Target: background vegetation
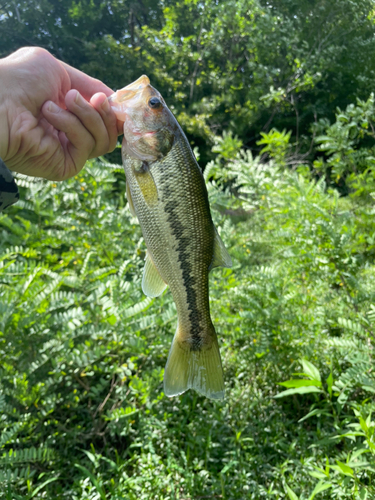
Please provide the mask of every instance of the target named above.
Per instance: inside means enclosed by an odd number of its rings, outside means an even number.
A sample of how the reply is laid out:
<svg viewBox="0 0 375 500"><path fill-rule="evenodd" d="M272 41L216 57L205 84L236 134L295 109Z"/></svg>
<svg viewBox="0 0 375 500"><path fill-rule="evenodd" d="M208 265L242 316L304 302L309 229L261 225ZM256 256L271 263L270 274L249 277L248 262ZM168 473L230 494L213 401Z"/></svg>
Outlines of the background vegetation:
<svg viewBox="0 0 375 500"><path fill-rule="evenodd" d="M118 154L89 163L82 175L60 185L20 178L21 202L0 215L0 499L200 499L371 499L375 497L374 344L375 307L374 138L374 2L369 0L294 0L150 1L5 1L0 7L0 53L3 57L21 45L39 45L118 89L145 72L165 97L197 149L207 181L214 219L234 261L232 270L214 269L210 280L212 316L221 341L227 392L225 402L212 402L191 392L170 400L162 394L163 371L176 323L175 308L168 291L152 301L141 294L141 279L145 248L138 225L127 210L123 169L116 165Z"/></svg>

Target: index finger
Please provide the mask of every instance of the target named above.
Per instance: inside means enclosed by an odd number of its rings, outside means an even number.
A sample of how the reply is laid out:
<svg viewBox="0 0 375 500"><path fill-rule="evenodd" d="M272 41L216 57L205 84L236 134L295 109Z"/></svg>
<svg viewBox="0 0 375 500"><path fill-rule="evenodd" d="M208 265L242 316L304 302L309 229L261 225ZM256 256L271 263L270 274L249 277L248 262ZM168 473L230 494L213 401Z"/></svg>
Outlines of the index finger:
<svg viewBox="0 0 375 500"><path fill-rule="evenodd" d="M63 62L62 63L70 78L71 82L71 88L79 91L82 96L88 101L95 93L102 92L108 97L110 95L114 93L114 91L104 84L104 83L97 79L93 78L77 69L70 66Z"/></svg>

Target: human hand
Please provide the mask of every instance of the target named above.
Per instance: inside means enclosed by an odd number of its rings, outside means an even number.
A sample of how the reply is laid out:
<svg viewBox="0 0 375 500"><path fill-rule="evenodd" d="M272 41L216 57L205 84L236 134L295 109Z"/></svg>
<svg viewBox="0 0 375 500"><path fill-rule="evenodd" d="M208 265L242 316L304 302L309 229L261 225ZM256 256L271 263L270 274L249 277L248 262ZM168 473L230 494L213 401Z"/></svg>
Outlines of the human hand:
<svg viewBox="0 0 375 500"><path fill-rule="evenodd" d="M107 97L114 92L101 82L83 73L56 59L46 50L35 47L21 49L0 61L0 156L9 169L24 174L59 181L73 177L82 169L87 159L102 155L113 150L116 145L118 133L122 130L117 124L115 114L108 102Z"/></svg>

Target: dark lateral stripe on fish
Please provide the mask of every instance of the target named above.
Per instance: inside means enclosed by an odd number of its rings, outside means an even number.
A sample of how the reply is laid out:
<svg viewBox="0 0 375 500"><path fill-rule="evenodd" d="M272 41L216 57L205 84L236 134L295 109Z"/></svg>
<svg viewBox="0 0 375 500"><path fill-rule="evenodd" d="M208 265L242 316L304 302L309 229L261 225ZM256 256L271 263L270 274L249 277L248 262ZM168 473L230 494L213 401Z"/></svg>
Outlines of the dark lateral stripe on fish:
<svg viewBox="0 0 375 500"><path fill-rule="evenodd" d="M178 252L178 260L182 272L183 282L187 297L187 303L189 314L189 319L191 327L191 331L190 333L193 341L192 348L194 350L200 350L202 343L202 337L201 332L203 332L205 328L201 325L202 317L202 313L198 308L196 291L194 288L196 281L192 274L192 267L189 261L189 255L186 250L188 247L190 242L189 238L181 237L185 228L178 218L175 209L175 204L172 200L165 204L164 209L167 214L170 225L172 229L172 233L178 242L177 250Z"/></svg>

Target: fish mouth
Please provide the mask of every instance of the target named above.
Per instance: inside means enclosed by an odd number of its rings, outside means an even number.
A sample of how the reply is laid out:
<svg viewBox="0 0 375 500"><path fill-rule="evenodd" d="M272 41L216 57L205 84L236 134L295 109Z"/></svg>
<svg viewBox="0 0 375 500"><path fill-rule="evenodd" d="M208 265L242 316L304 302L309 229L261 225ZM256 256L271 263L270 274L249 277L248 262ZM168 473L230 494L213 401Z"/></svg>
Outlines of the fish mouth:
<svg viewBox="0 0 375 500"><path fill-rule="evenodd" d="M150 86L150 82L149 78L145 75L142 75L142 76L132 83L120 90L138 90L136 91L143 89L148 86Z"/></svg>
<svg viewBox="0 0 375 500"><path fill-rule="evenodd" d="M116 111L120 112L123 111L125 107L129 106L129 101L132 101L132 108L136 103L138 101L137 97L140 98L143 92L147 87L151 87L149 78L145 75L143 75L135 81L125 87L120 89L110 96L109 95L108 100L116 113Z"/></svg>

